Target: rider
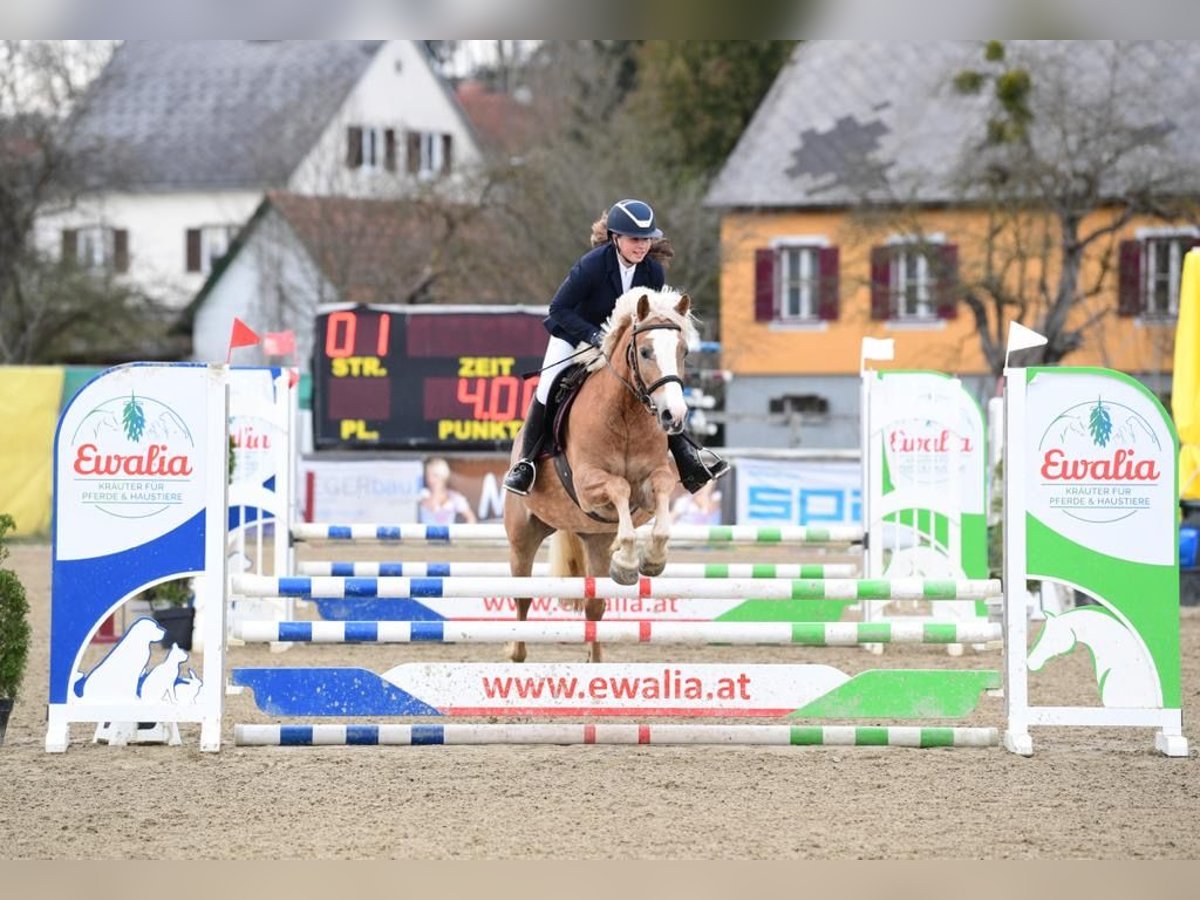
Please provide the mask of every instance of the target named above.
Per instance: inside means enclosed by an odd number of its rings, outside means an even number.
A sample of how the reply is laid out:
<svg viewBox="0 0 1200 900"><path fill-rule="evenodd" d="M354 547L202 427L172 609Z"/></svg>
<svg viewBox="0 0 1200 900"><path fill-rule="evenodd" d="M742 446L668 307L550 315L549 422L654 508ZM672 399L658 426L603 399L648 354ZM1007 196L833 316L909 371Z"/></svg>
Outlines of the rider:
<svg viewBox="0 0 1200 900"><path fill-rule="evenodd" d="M550 336L536 393L530 405L523 430L521 456L504 478L504 487L515 494L528 495L536 478L535 458L546 431L545 407L554 378L576 353L578 343L599 347L602 339L601 328L621 295L637 285L661 291L665 280L663 267L651 254L653 242L662 238L650 206L635 198L617 201L593 228L593 248L576 262L552 300L544 323ZM693 493L711 480L725 475L729 468L726 461L714 455L715 463L706 466L697 447L682 434L668 435L668 443L685 488Z"/></svg>

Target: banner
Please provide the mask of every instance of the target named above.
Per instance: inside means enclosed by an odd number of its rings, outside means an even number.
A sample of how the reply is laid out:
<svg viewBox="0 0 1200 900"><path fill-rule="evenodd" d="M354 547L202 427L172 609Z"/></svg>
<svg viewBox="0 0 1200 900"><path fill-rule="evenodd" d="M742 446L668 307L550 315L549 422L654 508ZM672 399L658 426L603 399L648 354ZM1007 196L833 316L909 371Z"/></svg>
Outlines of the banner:
<svg viewBox="0 0 1200 900"><path fill-rule="evenodd" d="M60 367L31 367L5 367L0 370L0 431L5 437L0 443L0 513L11 514L16 524L18 538L45 533L50 527L53 446L56 417L63 388L64 372Z"/></svg>
<svg viewBox="0 0 1200 900"><path fill-rule="evenodd" d="M823 461L801 461L739 457L736 461L736 524L758 525L775 524L800 525L854 525L861 523L861 468L858 463L837 460Z"/></svg>

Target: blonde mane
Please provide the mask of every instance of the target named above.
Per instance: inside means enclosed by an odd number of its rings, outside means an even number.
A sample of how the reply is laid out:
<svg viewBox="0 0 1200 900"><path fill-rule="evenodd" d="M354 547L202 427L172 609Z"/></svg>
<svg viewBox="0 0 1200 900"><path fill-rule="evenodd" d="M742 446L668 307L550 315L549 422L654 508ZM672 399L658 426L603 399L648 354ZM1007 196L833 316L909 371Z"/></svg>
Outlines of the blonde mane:
<svg viewBox="0 0 1200 900"><path fill-rule="evenodd" d="M641 297L646 295L650 304L649 318L663 318L681 327L683 340L689 346L695 345L699 339L694 317L689 313L684 317L674 309L685 293L665 285L662 290L656 291L646 287L634 287L618 298L611 314L602 327L603 337L602 345L594 357L586 363L590 372L603 367L605 358L610 357L623 333L633 320Z"/></svg>

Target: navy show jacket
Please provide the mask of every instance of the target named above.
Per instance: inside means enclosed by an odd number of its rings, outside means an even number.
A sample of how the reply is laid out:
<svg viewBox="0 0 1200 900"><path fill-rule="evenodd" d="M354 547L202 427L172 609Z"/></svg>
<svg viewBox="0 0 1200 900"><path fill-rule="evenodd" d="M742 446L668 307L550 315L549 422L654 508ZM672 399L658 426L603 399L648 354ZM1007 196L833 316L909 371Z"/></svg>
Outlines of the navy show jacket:
<svg viewBox="0 0 1200 900"><path fill-rule="evenodd" d="M586 253L572 268L550 303L549 314L543 321L551 335L573 344L589 341L611 314L616 301L623 293L616 248L611 241ZM666 277L662 265L647 257L636 266L632 281L632 287L642 286L661 291Z"/></svg>

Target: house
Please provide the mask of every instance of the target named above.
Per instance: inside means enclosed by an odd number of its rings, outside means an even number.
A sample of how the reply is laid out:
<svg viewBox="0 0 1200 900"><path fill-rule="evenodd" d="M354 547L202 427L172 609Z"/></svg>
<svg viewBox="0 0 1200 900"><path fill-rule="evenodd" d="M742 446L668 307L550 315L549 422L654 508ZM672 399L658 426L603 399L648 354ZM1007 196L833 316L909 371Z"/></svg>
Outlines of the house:
<svg viewBox="0 0 1200 900"><path fill-rule="evenodd" d="M980 42L813 42L798 45L710 188L705 202L721 211L720 317L724 367L735 375L726 391L726 442L732 446L857 447L860 346L862 337L895 338L897 367L935 369L964 376L981 399L994 394L1003 347L981 343L976 318L995 323L983 288L1036 296L1040 280L1057 286L1060 239L1032 201L1025 209L1042 244L1004 270L996 262L1001 249L980 183L963 180L964 172L1002 172L983 145L989 118L988 94L966 95L954 85L959 72L986 69ZM1116 202L1140 178L1174 201L1198 196L1200 109L1187 96L1200 70L1200 47L1184 42L1011 42L1006 57L1029 68L1044 97L1062 102L1060 119L1043 112L1041 140L1060 134L1089 137L1069 152L1078 155L1081 182L1094 174L1082 165L1092 151L1103 152L1115 132L1086 119L1087 111L1105 108L1131 125L1124 133L1134 141L1093 187L1107 200L1081 214L1080 233L1099 235L1081 255L1079 301L1068 317L1083 339L1064 361L1072 365L1105 365L1131 373L1161 394L1168 391L1181 256L1197 239L1195 208L1179 204L1158 214ZM1032 304L1024 324L1044 325L1046 307Z"/></svg>
<svg viewBox="0 0 1200 900"><path fill-rule="evenodd" d="M183 314L191 326L193 358L202 362L225 359L233 317L239 317L257 331L294 331L296 339L296 365L309 369L313 326L319 305L326 303L406 303L429 298L452 303L507 303L514 298L498 294L500 282L486 265L454 265L464 246L488 244L486 216L470 204L458 207L442 202L429 206L411 198L368 199L317 196L268 191L228 251L218 262Z"/></svg>
<svg viewBox="0 0 1200 900"><path fill-rule="evenodd" d="M69 209L41 219L37 229L40 245L89 267L115 271L171 308L181 308L195 295L269 189L324 196L373 197L415 196L431 191L470 200L472 174L482 161L479 144L453 93L435 70L422 41L138 41L123 43L89 90L72 125L72 146L89 161L87 189Z"/></svg>

